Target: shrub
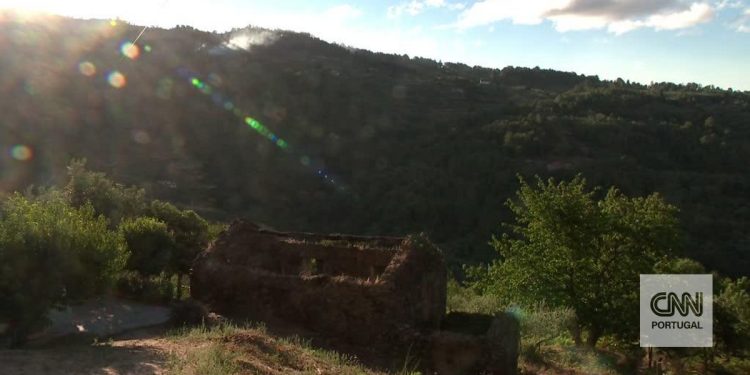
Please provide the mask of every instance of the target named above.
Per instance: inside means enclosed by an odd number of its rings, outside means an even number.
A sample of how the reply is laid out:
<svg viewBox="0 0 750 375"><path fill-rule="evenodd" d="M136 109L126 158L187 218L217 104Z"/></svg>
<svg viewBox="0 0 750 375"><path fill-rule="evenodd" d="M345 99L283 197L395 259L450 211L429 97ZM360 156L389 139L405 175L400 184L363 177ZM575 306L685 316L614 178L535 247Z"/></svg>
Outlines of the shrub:
<svg viewBox="0 0 750 375"><path fill-rule="evenodd" d="M92 206L95 212L108 218L112 227L118 225L123 219L140 215L146 209L145 191L136 187L126 187L111 180L103 173L86 170L86 160L73 160L68 167L69 182L64 189L65 196L73 206L78 207L88 204Z"/></svg>
<svg viewBox="0 0 750 375"><path fill-rule="evenodd" d="M117 281L117 292L119 296L147 303L162 303L171 301L174 297L175 283L171 277L163 273L157 276L145 276L133 271L122 273Z"/></svg>
<svg viewBox="0 0 750 375"><path fill-rule="evenodd" d="M179 299L181 295L182 276L189 273L194 259L207 245L209 237L209 227L207 222L192 210L181 210L170 203L158 201L153 201L148 210L149 215L162 221L166 224L174 239L175 245L169 265L170 272L178 275L178 287L177 298Z"/></svg>
<svg viewBox="0 0 750 375"><path fill-rule="evenodd" d="M165 223L153 218L144 217L140 217L135 219L130 219L122 222L118 228L125 241L130 252L126 267L127 269L139 272L141 275L148 276L157 275L166 271L175 250L175 245L174 240Z"/></svg>
<svg viewBox="0 0 750 375"><path fill-rule="evenodd" d="M95 215L90 204L75 209L67 203L60 193L50 192L42 198L29 199L17 194L8 199L2 206L0 225L0 321L8 321L12 344L20 344L29 331L43 322L47 313L51 308L63 305L71 301L84 299L104 292L112 285L116 275L124 266L127 254L123 241L117 233L108 230L106 218Z"/></svg>

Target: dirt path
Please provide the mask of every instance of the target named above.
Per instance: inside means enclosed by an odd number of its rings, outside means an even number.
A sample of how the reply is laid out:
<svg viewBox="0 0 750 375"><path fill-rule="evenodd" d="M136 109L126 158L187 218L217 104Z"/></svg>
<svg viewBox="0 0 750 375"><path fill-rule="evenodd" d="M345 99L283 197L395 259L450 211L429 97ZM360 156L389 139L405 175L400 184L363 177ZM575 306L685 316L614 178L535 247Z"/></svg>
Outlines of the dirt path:
<svg viewBox="0 0 750 375"><path fill-rule="evenodd" d="M106 337L118 334L134 329L164 324L169 320L169 309L163 306L148 305L114 298L100 298L81 304L69 307L63 310L50 312L49 319L51 323L47 329L34 335L32 341L44 342L68 335L82 333L100 337Z"/></svg>
<svg viewBox="0 0 750 375"><path fill-rule="evenodd" d="M38 348L23 350L0 350L0 375L28 375L77 374L132 375L163 374L171 349L168 341L158 338L123 338L97 344L78 342L59 342L44 348Z"/></svg>
<svg viewBox="0 0 750 375"><path fill-rule="evenodd" d="M136 375L161 374L172 349L170 343L163 338L164 328L158 328L169 320L169 309L162 306L147 305L110 298L101 298L59 311L52 311L49 316L51 323L47 329L32 336L29 343L29 348L24 350L0 350L0 375L30 375L75 374Z"/></svg>

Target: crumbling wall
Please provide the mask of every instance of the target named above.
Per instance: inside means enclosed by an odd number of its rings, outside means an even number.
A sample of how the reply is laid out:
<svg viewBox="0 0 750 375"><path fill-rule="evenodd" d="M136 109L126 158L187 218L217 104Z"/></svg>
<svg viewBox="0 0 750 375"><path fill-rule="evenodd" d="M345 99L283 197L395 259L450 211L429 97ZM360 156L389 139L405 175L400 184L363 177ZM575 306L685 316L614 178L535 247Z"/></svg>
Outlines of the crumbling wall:
<svg viewBox="0 0 750 375"><path fill-rule="evenodd" d="M458 313L451 313L444 320L440 330L432 333L428 338L427 349L423 353L428 373L435 373L443 375L469 375L478 374L513 375L517 373L520 336L520 327L517 319L509 314L500 314L496 316L480 314Z"/></svg>
<svg viewBox="0 0 750 375"><path fill-rule="evenodd" d="M358 342L369 343L386 341L403 327L413 327L420 329L437 328L445 312L446 294L446 270L441 254L427 239L417 236L408 238L319 235L300 233L284 233L264 230L251 223L239 221L234 223L202 254L196 259L191 276L191 293L194 298L206 303L215 311L231 315L262 319L270 318L291 321L324 333Z"/></svg>

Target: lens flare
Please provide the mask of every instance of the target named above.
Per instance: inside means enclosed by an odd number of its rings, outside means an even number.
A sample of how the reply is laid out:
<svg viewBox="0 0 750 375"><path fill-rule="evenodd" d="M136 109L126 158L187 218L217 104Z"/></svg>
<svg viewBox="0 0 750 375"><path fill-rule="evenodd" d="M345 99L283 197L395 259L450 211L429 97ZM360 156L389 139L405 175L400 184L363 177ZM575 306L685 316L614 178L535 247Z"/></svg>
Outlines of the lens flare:
<svg viewBox="0 0 750 375"><path fill-rule="evenodd" d="M118 71L113 71L111 72L110 72L107 78L108 83L113 87L118 89L123 87L127 84L126 79L124 75Z"/></svg>
<svg viewBox="0 0 750 375"><path fill-rule="evenodd" d="M78 68L80 73L85 76L90 77L96 74L96 68L94 64L88 61L84 61L79 64Z"/></svg>
<svg viewBox="0 0 750 375"><path fill-rule="evenodd" d="M209 75L209 83L205 82L196 76L196 74L185 68L179 68L176 73L197 90L207 95L211 96L213 102L219 107L231 112L237 117L241 119L243 123L283 151L289 153L298 157L301 164L315 172L328 183L335 186L340 192L348 192L346 186L336 182L336 178L324 168L322 162L314 162L309 156L301 154L292 149L288 142L270 130L259 121L252 117L246 115L235 104L228 100L211 85L221 85L221 78L215 74Z"/></svg>
<svg viewBox="0 0 750 375"><path fill-rule="evenodd" d="M132 60L134 60L138 58L140 54L140 50L138 46L130 42L126 42L121 45L120 50L122 54Z"/></svg>
<svg viewBox="0 0 750 375"><path fill-rule="evenodd" d="M33 152L31 148L25 145L16 145L11 148L10 153L11 157L16 160L21 161L30 161L33 157Z"/></svg>
<svg viewBox="0 0 750 375"><path fill-rule="evenodd" d="M117 26L118 23L117 20L113 19L111 21L110 19L109 25L113 27Z"/></svg>
<svg viewBox="0 0 750 375"><path fill-rule="evenodd" d="M148 53L150 53L152 51L152 47L149 45L145 45L144 47L144 51Z"/></svg>

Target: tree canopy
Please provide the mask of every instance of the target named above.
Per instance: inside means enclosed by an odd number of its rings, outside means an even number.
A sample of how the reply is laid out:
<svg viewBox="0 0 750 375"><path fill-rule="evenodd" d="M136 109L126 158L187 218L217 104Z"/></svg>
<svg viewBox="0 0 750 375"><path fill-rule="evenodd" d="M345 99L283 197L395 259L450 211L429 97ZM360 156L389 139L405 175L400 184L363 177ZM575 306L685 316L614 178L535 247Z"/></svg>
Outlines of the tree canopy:
<svg viewBox="0 0 750 375"><path fill-rule="evenodd" d="M594 345L602 334L612 334L627 338L637 337L639 274L652 273L656 264L674 253L680 246L675 207L668 204L657 194L641 197L627 197L614 188L610 189L599 199L600 189L588 189L584 179L579 176L569 181L541 180L532 185L521 179L517 199L507 201L508 206L515 216L514 222L504 225L507 231L491 240L500 258L488 267L471 268L469 273L478 289L504 296L509 301L531 305L542 302L551 306L570 307L576 313L578 330L574 331L575 338L580 342L580 329L587 330L589 343Z"/></svg>

